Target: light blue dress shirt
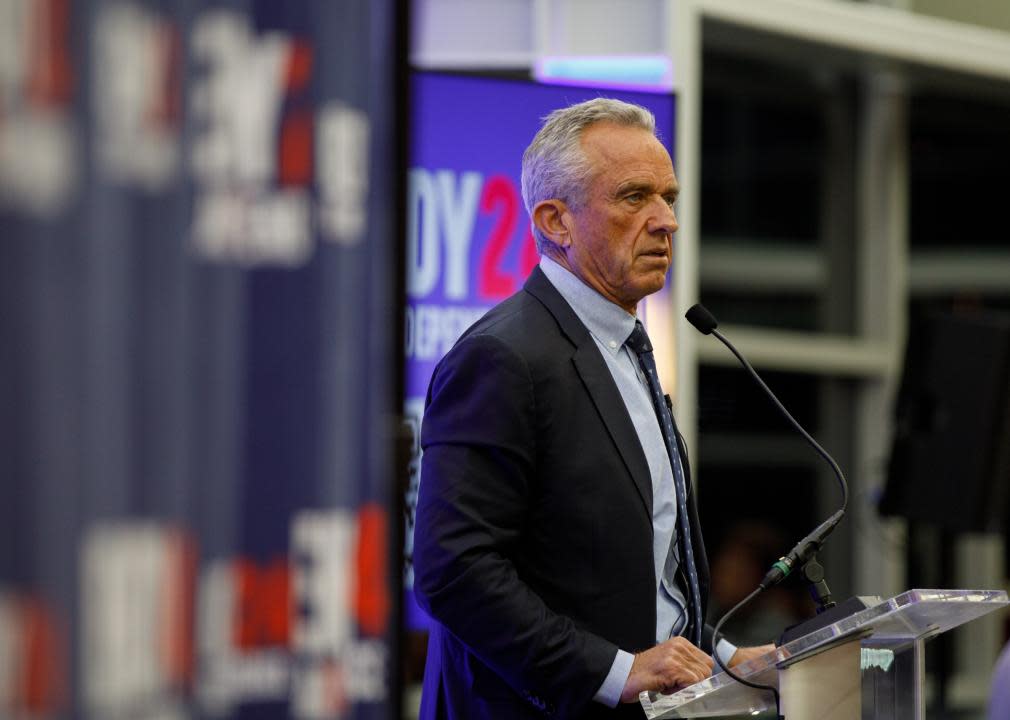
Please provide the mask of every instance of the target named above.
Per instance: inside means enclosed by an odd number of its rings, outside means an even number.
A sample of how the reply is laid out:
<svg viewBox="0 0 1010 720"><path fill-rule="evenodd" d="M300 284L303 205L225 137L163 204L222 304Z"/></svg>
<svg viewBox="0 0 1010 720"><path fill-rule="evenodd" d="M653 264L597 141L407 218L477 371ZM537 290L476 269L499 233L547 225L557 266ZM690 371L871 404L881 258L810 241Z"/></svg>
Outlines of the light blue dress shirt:
<svg viewBox="0 0 1010 720"><path fill-rule="evenodd" d="M602 296L556 262L543 255L540 262L541 269L589 331L609 369L627 408L646 457L652 481L654 542L653 557L657 591L657 615L656 644L682 633L687 621L685 597L674 579L679 562L675 547L677 508L672 468L645 377L637 359L624 344L634 328L637 318ZM618 703L633 662L633 654L619 649L611 670L594 699L611 707ZM727 662L737 648L722 640L716 650Z"/></svg>

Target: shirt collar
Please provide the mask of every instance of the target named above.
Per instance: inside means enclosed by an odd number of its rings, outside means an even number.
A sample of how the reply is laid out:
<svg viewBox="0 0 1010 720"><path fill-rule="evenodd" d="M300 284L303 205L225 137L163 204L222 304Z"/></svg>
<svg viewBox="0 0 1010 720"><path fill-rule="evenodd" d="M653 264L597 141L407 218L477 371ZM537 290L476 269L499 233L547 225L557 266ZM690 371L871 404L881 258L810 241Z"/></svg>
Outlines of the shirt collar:
<svg viewBox="0 0 1010 720"><path fill-rule="evenodd" d="M575 275L546 255L541 255L540 268L594 337L610 352L616 355L634 328L637 318L616 304L608 300L587 285Z"/></svg>

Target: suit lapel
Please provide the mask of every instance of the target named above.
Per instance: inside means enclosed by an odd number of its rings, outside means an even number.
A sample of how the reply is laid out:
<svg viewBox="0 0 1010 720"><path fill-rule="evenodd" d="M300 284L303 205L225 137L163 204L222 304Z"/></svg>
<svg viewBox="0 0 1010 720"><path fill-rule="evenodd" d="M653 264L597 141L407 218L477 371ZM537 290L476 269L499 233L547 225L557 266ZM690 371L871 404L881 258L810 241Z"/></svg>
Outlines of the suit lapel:
<svg viewBox="0 0 1010 720"><path fill-rule="evenodd" d="M652 481L646 458L633 424L611 373L589 332L565 300L537 266L525 284L525 289L544 304L556 319L564 333L576 348L573 358L573 363L622 459L633 481L650 519L652 515Z"/></svg>
<svg viewBox="0 0 1010 720"><path fill-rule="evenodd" d="M608 367L590 338L590 342L579 346L573 357L573 362L609 433L614 441L631 476L650 518L652 517L652 484L647 462L635 429Z"/></svg>

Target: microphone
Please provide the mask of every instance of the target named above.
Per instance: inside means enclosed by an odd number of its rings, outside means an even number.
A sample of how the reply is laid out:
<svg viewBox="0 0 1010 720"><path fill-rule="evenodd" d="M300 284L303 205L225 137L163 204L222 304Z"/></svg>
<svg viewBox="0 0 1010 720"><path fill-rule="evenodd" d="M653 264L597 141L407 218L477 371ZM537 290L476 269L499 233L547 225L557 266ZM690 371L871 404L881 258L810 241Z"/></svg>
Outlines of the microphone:
<svg viewBox="0 0 1010 720"><path fill-rule="evenodd" d="M687 312L685 318L700 332L705 335L712 334L714 330L718 327L718 323L714 316L702 305L699 303L691 307Z"/></svg>
<svg viewBox="0 0 1010 720"><path fill-rule="evenodd" d="M696 304L686 312L686 319L702 334L715 336L719 340L729 349L771 400L776 407L792 426L831 467L841 486L842 498L842 507L800 541L792 550L773 564L760 583L760 589L764 590L777 584L787 577L796 567L800 567L813 557L845 514L848 502L848 488L844 475L836 462L791 415L744 357L717 329L718 323L715 317L701 304Z"/></svg>

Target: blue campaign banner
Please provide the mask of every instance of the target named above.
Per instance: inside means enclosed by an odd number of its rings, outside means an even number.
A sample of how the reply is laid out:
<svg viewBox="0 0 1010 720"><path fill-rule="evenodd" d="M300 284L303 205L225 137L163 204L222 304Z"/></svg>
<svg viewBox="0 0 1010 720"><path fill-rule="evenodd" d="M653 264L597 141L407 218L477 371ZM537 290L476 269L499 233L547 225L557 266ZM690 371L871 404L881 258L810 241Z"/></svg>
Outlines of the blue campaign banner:
<svg viewBox="0 0 1010 720"><path fill-rule="evenodd" d="M403 134L398 84L404 4L389 0L2 0L0 29L0 278L0 718L386 718L398 707L395 602L399 572L394 557L395 429L388 420L399 408L398 331L390 321L398 302L396 198L403 170L393 151Z"/></svg>
<svg viewBox="0 0 1010 720"><path fill-rule="evenodd" d="M420 72L413 74L408 201L405 415L415 438L408 495L405 601L406 625L412 628L425 628L425 616L413 599L410 555L414 504L420 465L420 450L417 441L427 385L436 363L469 325L496 303L520 289L530 271L539 261L520 191L521 157L545 116L555 109L600 96L612 97L645 106L654 113L660 138L672 155L675 102L674 95L549 85L519 80Z"/></svg>

